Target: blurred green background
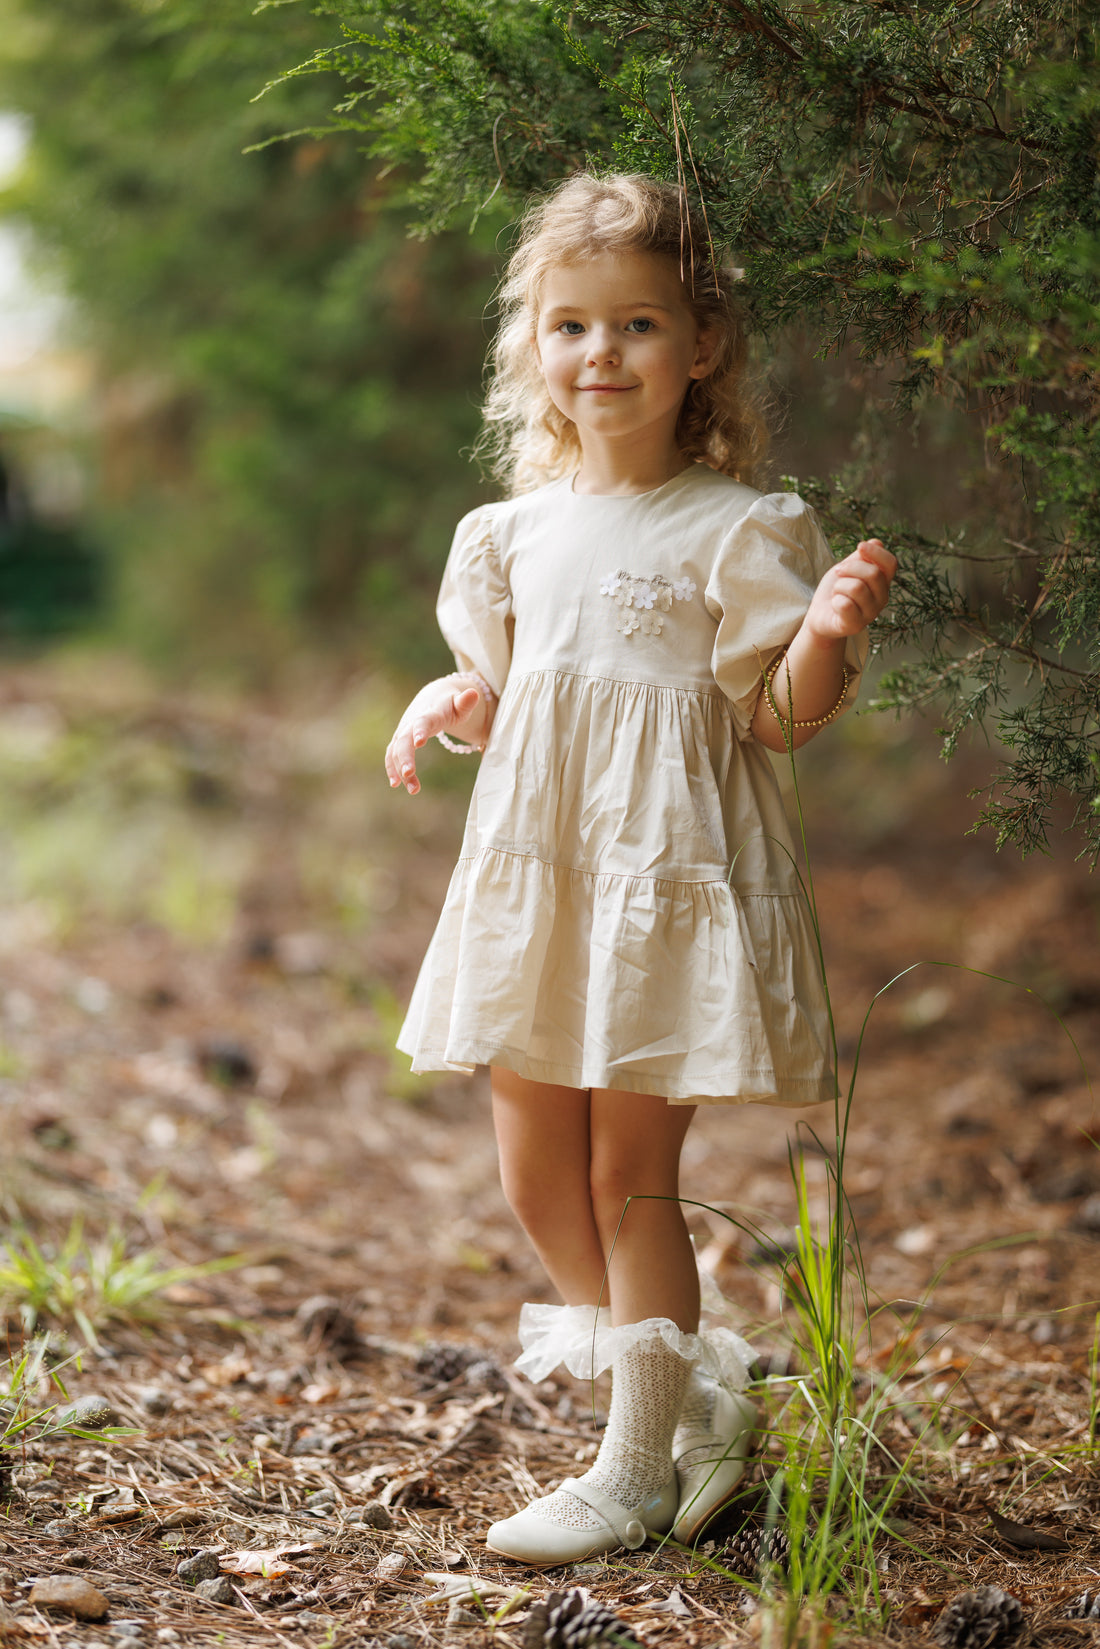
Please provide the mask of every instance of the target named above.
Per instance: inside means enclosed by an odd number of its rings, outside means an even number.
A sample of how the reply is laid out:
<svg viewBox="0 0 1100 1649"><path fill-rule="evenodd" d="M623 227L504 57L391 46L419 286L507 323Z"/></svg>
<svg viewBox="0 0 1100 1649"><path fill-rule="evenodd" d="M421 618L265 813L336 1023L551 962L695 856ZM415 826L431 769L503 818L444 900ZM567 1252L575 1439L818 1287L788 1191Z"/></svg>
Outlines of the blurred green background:
<svg viewBox="0 0 1100 1649"><path fill-rule="evenodd" d="M0 564L0 593L27 607L23 632L66 625L80 596L101 595L100 634L171 673L206 669L243 682L268 679L295 649L391 659L417 672L436 663L440 650L426 617L455 519L485 494L462 452L473 438L497 227L423 243L406 236L400 177L382 178L349 136L306 136L245 153L278 133L324 122L333 84L303 81L254 101L272 75L323 43L323 27L297 7L253 14L236 0L160 5L111 0L0 4L0 111L7 111L12 162L0 206L9 235L23 231L24 259L68 300L44 342L9 336L0 374L0 445L8 474L7 562L13 569L31 534L69 533L69 560L85 561L84 587L67 593L58 570L56 610L37 592L9 589Z"/></svg>
<svg viewBox="0 0 1100 1649"><path fill-rule="evenodd" d="M332 26L295 5L252 11L237 0L0 0L0 96L10 161L0 200L0 231L54 300L49 327L11 326L0 343L0 455L7 472L7 507L0 503L0 629L10 644L78 627L175 679L211 678L241 686L267 686L305 658L340 667L377 663L413 680L446 662L431 619L434 594L455 520L488 493L466 453L477 431L480 377L508 219L490 209L474 231L418 241L407 234L406 176L373 163L351 133L309 134L326 123L340 84L326 75L291 80L259 96L270 80L331 42ZM946 406L925 410L920 427L897 428L875 412L867 368L848 361L815 362L810 341L795 334L772 341L769 363L778 431L771 477L842 473L936 532L966 509L984 472L961 415Z"/></svg>

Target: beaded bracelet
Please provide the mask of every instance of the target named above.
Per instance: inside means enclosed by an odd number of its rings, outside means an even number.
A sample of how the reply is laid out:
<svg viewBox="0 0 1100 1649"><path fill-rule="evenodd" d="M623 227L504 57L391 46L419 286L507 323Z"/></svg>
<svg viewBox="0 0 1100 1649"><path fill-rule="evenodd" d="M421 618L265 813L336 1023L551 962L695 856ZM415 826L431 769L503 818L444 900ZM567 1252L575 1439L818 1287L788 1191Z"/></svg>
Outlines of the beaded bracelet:
<svg viewBox="0 0 1100 1649"><path fill-rule="evenodd" d="M449 680L473 682L485 700L487 708L496 703L497 695L482 675L476 671L454 672L445 679ZM459 743L449 738L447 734L441 731L436 736L438 742L449 752L459 755L468 755L484 753L485 743L475 745Z"/></svg>
<svg viewBox="0 0 1100 1649"><path fill-rule="evenodd" d="M773 681L780 665L786 659L786 648L779 655L765 674L765 680L768 702L778 720L792 729L818 728L827 725L839 714L845 703L852 676L847 664L842 665L843 679L840 694L833 706L826 715L812 720L793 720L786 722L778 707L773 688Z"/></svg>

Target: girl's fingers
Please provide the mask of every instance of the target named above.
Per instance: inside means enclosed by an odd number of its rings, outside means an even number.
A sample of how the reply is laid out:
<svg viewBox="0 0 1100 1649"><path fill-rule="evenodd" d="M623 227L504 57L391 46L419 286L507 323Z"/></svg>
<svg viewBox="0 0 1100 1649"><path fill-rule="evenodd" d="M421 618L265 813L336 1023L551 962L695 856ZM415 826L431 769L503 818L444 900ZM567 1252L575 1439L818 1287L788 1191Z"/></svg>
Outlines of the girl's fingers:
<svg viewBox="0 0 1100 1649"><path fill-rule="evenodd" d="M482 696L478 688L470 687L457 692L448 692L441 698L436 693L434 705L421 707L409 721L400 725L386 752L385 766L391 789L404 785L410 795L416 795L421 787L416 772L416 753L438 734L453 728L473 713Z"/></svg>
<svg viewBox="0 0 1100 1649"><path fill-rule="evenodd" d="M897 559L877 538L860 542L857 546L856 555L868 562L875 564L885 575L888 581L892 579L898 567Z"/></svg>
<svg viewBox="0 0 1100 1649"><path fill-rule="evenodd" d="M862 606L865 596L874 604L875 612L882 610L888 600L893 568L889 568L869 556L858 559L854 555L838 565L835 590L849 596ZM896 561L887 551L883 551L883 556L888 556L896 569Z"/></svg>

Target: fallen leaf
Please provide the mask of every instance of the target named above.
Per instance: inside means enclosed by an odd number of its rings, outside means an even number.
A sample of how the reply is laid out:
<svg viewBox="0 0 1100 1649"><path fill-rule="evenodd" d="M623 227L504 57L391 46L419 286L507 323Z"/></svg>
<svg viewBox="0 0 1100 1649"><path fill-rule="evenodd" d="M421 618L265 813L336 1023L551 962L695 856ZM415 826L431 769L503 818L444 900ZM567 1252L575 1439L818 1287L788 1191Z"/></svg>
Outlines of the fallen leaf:
<svg viewBox="0 0 1100 1649"><path fill-rule="evenodd" d="M990 1519L997 1533L1011 1544L1019 1548L1036 1550L1064 1552L1070 1549L1069 1544L1061 1537L1017 1523L1002 1516L991 1508L987 1508Z"/></svg>
<svg viewBox="0 0 1100 1649"><path fill-rule="evenodd" d="M311 1555L319 1549L319 1543L285 1543L274 1548L257 1550L242 1550L221 1555L219 1560L223 1572L235 1574L253 1574L271 1577L297 1572L292 1563L284 1560Z"/></svg>
<svg viewBox="0 0 1100 1649"><path fill-rule="evenodd" d="M55 1625L47 1623L26 1615L18 1615L4 1603L0 1601L0 1640L17 1636L46 1636L54 1638L56 1630Z"/></svg>
<svg viewBox="0 0 1100 1649"><path fill-rule="evenodd" d="M946 1601L944 1597L934 1598L919 1594L906 1603L894 1613L892 1618L900 1624L912 1627L923 1625L940 1614Z"/></svg>
<svg viewBox="0 0 1100 1649"><path fill-rule="evenodd" d="M376 1578L383 1581L391 1581L399 1578L409 1564L405 1553L395 1551L385 1554L379 1561L374 1572Z"/></svg>
<svg viewBox="0 0 1100 1649"><path fill-rule="evenodd" d="M638 1606L644 1610L658 1612L666 1612L677 1617L692 1618L693 1612L684 1599L678 1587L674 1587L666 1599L654 1600Z"/></svg>
<svg viewBox="0 0 1100 1649"><path fill-rule="evenodd" d="M253 1363L251 1358L237 1354L231 1354L219 1362L199 1365L198 1372L208 1384L217 1387L223 1387L243 1382L253 1370ZM177 1303L203 1303L184 1300Z"/></svg>
<svg viewBox="0 0 1100 1649"><path fill-rule="evenodd" d="M311 1405L316 1405L332 1401L340 1396L340 1388L337 1384L329 1382L309 1384L303 1388L300 1394L302 1400Z"/></svg>

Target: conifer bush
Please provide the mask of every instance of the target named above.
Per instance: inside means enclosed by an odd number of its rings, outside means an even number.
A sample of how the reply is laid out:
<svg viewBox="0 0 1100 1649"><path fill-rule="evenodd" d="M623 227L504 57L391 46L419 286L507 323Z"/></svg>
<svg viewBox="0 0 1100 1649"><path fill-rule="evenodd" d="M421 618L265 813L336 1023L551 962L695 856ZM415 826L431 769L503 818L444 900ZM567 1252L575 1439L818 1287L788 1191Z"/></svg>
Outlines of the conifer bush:
<svg viewBox="0 0 1100 1649"><path fill-rule="evenodd" d="M878 636L894 657L878 698L887 707L934 706L948 755L972 724L996 728L1003 755L980 820L1025 852L1046 845L1055 798L1067 791L1082 852L1100 855L1097 725L1100 708L1100 440L1095 419L1100 251L1096 166L1100 100L1097 14L1072 0L870 0L818 6L787 0L582 0L565 8L540 0L324 0L333 43L290 74L337 70L347 86L332 123L362 133L372 154L414 168L417 223L428 234L508 205L587 162L679 179L702 204L716 252L743 264L749 325L767 339L797 325L820 346L880 367L897 417L916 419L939 402L963 408L980 432L988 473L976 519L933 533L892 515L889 498L861 498L835 481L802 483L841 545L869 529L888 535L904 566Z"/></svg>

